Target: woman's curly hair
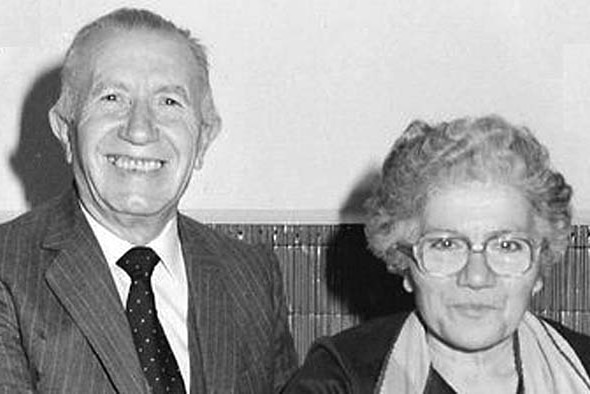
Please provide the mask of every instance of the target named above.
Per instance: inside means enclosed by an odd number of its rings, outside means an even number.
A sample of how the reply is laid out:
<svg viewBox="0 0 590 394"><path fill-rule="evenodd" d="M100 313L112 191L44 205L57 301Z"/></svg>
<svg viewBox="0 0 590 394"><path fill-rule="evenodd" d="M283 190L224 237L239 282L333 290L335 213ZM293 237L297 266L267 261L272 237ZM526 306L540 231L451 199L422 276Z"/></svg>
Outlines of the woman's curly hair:
<svg viewBox="0 0 590 394"><path fill-rule="evenodd" d="M434 189L455 183L470 181L494 182L515 187L523 193L533 208L536 230L542 236L546 246L542 255L544 264L549 264L559 260L565 251L568 242L571 213L570 203L572 190L560 173L552 169L547 149L540 143L528 129L512 125L502 118L494 115L478 118L464 118L432 126L422 121L414 121L395 142L383 165L380 182L366 203L368 214L365 231L369 246L373 253L385 261L391 272L402 273L408 267L409 259L395 248L399 243L414 243L420 235L418 225L427 198Z"/></svg>

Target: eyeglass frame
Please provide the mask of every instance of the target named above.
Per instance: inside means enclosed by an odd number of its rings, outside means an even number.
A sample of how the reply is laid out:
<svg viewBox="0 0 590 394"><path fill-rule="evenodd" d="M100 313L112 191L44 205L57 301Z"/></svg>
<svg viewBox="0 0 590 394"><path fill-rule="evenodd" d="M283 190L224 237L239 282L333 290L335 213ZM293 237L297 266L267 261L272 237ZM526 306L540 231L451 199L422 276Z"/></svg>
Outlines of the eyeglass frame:
<svg viewBox="0 0 590 394"><path fill-rule="evenodd" d="M468 248L464 264L457 270L447 274L430 272L426 269L422 260L422 256L417 250L423 241L427 239L428 234L423 234L414 244L402 242L394 244L395 249L412 259L420 271L427 275L439 277L451 277L463 271L468 264L472 254L477 253L481 253L489 270L498 276L509 277L517 277L525 275L534 265L534 262L538 259L545 244L544 240L537 240L526 237L518 233L515 237L512 232L503 232L490 235L480 243L481 247L480 250L474 250L473 244L470 238L464 235L458 233L447 237L440 237L440 239L459 239L465 242ZM508 239L515 239L523 241L528 244L530 251L530 261L528 266L522 272L516 273L498 273L489 265L486 253L489 241L505 236Z"/></svg>

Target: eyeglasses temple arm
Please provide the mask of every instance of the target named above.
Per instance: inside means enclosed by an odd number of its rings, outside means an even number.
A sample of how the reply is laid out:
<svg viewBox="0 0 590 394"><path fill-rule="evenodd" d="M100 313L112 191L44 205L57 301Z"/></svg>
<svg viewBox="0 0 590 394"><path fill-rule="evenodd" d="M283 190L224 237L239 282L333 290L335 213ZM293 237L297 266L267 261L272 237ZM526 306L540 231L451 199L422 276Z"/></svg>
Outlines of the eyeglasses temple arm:
<svg viewBox="0 0 590 394"><path fill-rule="evenodd" d="M413 245L406 243L396 243L394 247L394 248L402 253L408 257L412 259L415 259L415 253L414 255Z"/></svg>

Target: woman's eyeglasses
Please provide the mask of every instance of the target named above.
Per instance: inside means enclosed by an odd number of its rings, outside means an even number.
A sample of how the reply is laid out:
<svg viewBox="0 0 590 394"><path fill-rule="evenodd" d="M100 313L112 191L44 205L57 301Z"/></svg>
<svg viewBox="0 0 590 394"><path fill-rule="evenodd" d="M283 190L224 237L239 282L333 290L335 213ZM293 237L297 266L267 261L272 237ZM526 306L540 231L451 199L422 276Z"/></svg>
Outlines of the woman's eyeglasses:
<svg viewBox="0 0 590 394"><path fill-rule="evenodd" d="M419 269L425 273L436 276L451 276L461 271L467 264L472 253L483 253L488 266L495 274L503 276L517 276L522 275L530 269L537 256L540 249L540 243L524 236L508 233L503 233L489 237L481 244L474 246L469 238L459 235L439 234L423 235L415 245L403 244L398 244L397 249L414 259Z"/></svg>

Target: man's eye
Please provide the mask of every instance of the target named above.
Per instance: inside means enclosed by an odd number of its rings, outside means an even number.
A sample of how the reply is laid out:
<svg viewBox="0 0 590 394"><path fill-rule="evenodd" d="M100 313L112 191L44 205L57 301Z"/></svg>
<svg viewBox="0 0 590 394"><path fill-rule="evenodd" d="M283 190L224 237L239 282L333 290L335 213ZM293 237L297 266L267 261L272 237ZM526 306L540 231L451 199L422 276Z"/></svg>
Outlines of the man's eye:
<svg viewBox="0 0 590 394"><path fill-rule="evenodd" d="M115 102L119 100L119 99L118 95L113 93L103 95L100 99L102 101L111 102Z"/></svg>
<svg viewBox="0 0 590 394"><path fill-rule="evenodd" d="M181 106L180 102L172 98L166 97L164 100L164 104L167 106Z"/></svg>

